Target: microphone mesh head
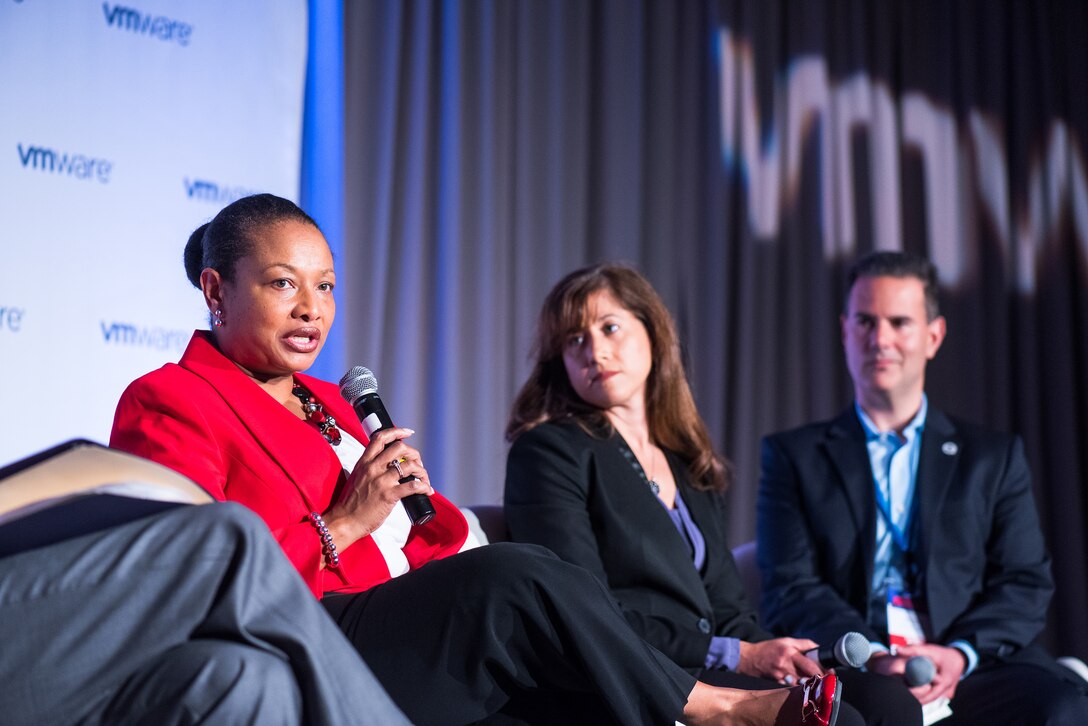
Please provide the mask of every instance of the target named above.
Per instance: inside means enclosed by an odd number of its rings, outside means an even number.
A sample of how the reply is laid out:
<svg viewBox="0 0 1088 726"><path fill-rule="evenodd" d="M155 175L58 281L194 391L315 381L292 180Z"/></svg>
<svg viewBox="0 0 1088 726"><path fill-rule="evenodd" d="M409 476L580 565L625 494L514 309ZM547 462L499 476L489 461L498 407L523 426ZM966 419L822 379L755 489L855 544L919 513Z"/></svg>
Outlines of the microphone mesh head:
<svg viewBox="0 0 1088 726"><path fill-rule="evenodd" d="M904 678L907 684L911 688L928 684L933 680L936 671L935 666L932 660L925 656L913 656L907 660L905 665Z"/></svg>
<svg viewBox="0 0 1088 726"><path fill-rule="evenodd" d="M353 404L364 395L377 392L377 383L376 378L370 370L363 366L354 366L340 379L339 386L341 394L348 402Z"/></svg>
<svg viewBox="0 0 1088 726"><path fill-rule="evenodd" d="M870 655L870 643L861 633L851 631L845 634L836 644L835 653L836 659L842 664L851 668L860 668L866 663Z"/></svg>

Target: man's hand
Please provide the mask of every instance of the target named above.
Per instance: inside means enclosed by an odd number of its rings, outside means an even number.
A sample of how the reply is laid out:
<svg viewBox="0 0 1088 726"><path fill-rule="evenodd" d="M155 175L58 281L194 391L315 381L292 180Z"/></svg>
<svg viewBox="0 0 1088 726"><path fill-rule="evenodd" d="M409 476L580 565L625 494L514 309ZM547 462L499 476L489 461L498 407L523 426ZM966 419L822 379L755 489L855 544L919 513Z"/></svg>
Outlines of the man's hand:
<svg viewBox="0 0 1088 726"><path fill-rule="evenodd" d="M928 656L936 666L936 673L933 680L930 684L910 689L917 699L924 705L941 697L945 697L951 700L967 665L966 657L959 649L933 644L926 644L897 647L897 657L909 658L915 656Z"/></svg>
<svg viewBox="0 0 1088 726"><path fill-rule="evenodd" d="M814 661L803 654L818 647L815 642L807 639L779 638L755 643L740 641L740 657L737 667L737 672L755 677L766 678L785 683L793 683L802 678L823 673L823 669Z"/></svg>
<svg viewBox="0 0 1088 726"><path fill-rule="evenodd" d="M941 697L952 699L959 681L966 667L966 659L962 652L957 649L933 644L918 644L918 645L898 647L896 656L886 652L874 653L867 663L868 670L886 675L903 675L906 661L913 656L927 656L933 661L936 671L933 681L929 684L910 689L912 694L924 705Z"/></svg>

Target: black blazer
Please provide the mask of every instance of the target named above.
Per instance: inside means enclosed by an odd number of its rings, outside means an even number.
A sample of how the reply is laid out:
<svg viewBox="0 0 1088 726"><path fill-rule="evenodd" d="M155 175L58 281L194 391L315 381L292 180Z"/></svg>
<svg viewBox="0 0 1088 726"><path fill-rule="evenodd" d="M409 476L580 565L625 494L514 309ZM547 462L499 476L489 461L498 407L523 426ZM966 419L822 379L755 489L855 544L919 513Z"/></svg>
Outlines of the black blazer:
<svg viewBox="0 0 1088 726"><path fill-rule="evenodd" d="M1049 562L1033 500L1030 476L1019 437L989 431L948 417L930 405L922 437L916 484L916 555L921 571L918 590L927 597L934 642L968 641L981 655L1010 656L1031 642L1044 626L1046 609L1053 590ZM766 437L762 445L762 478L757 502L758 554L764 589L762 611L766 627L827 643L854 629L877 641L883 639L867 625L868 594L873 565L876 509L873 480L863 430L852 406L838 418Z"/></svg>
<svg viewBox="0 0 1088 726"><path fill-rule="evenodd" d="M695 570L687 543L660 502L622 454L615 434L606 438L592 437L574 423L547 423L519 436L509 452L505 489L505 512L511 537L516 541L545 545L563 559L586 568L606 585L634 630L683 668L703 668L712 634L756 642L770 637L757 623L756 612L747 600L726 538L723 496L691 488L683 462L668 453L671 470L692 516L706 539L707 559L702 572Z"/></svg>

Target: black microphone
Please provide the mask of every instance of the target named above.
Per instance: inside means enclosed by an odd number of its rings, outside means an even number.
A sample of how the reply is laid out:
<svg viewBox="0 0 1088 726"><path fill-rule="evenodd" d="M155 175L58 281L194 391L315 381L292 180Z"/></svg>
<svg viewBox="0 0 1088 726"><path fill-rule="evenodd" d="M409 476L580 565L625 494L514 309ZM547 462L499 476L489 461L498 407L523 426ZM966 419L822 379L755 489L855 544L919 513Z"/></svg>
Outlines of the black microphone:
<svg viewBox="0 0 1088 726"><path fill-rule="evenodd" d="M867 662L870 654L870 642L860 633L852 631L846 633L837 640L833 646L822 646L804 653L809 658L817 662L824 668L832 668L838 666L845 666L849 668L859 668Z"/></svg>
<svg viewBox="0 0 1088 726"><path fill-rule="evenodd" d="M908 687L912 688L925 685L931 683L936 673L935 665L929 657L922 655L910 657L905 664L904 679Z"/></svg>
<svg viewBox="0 0 1088 726"><path fill-rule="evenodd" d="M392 420L378 395L376 378L370 370L362 366L354 366L342 377L339 384L341 395L351 404L359 418L366 434L370 439L377 432L394 427ZM401 500L413 525L419 526L428 523L435 515L435 510L428 496L421 494L411 494ZM399 479L402 484L417 479L410 474Z"/></svg>

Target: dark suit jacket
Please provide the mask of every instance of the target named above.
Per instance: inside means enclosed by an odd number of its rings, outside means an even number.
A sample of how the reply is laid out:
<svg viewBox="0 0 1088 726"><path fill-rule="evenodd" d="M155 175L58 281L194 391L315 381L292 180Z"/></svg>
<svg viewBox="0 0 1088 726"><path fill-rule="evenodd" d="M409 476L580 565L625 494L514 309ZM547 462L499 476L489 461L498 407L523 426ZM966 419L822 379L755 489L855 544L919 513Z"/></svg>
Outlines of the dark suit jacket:
<svg viewBox="0 0 1088 726"><path fill-rule="evenodd" d="M650 643L686 669L703 668L712 634L757 641L770 637L757 623L755 609L747 601L725 534L724 501L722 495L691 488L683 463L670 453L670 467L693 518L706 539L707 560L701 574L694 567L688 547L663 506L621 453L617 442L618 434L605 438L592 437L574 423L547 423L521 435L509 452L505 491L505 512L512 539L544 545L566 560L586 568L608 587L632 627Z"/></svg>
<svg viewBox="0 0 1088 726"><path fill-rule="evenodd" d="M1046 609L1053 590L1049 564L1033 500L1030 476L1019 437L989 431L948 417L930 405L922 437L916 484L917 509L914 552L922 573L916 589L928 599L933 642L945 644L962 638L973 645L981 656L1008 657L1031 642L1044 626ZM873 480L862 427L852 406L838 418L766 437L762 449L762 477L758 500L758 557L764 585L763 612L765 626L828 644L849 630L859 631L873 640L885 640L867 625L868 595L873 566L876 509Z"/></svg>

